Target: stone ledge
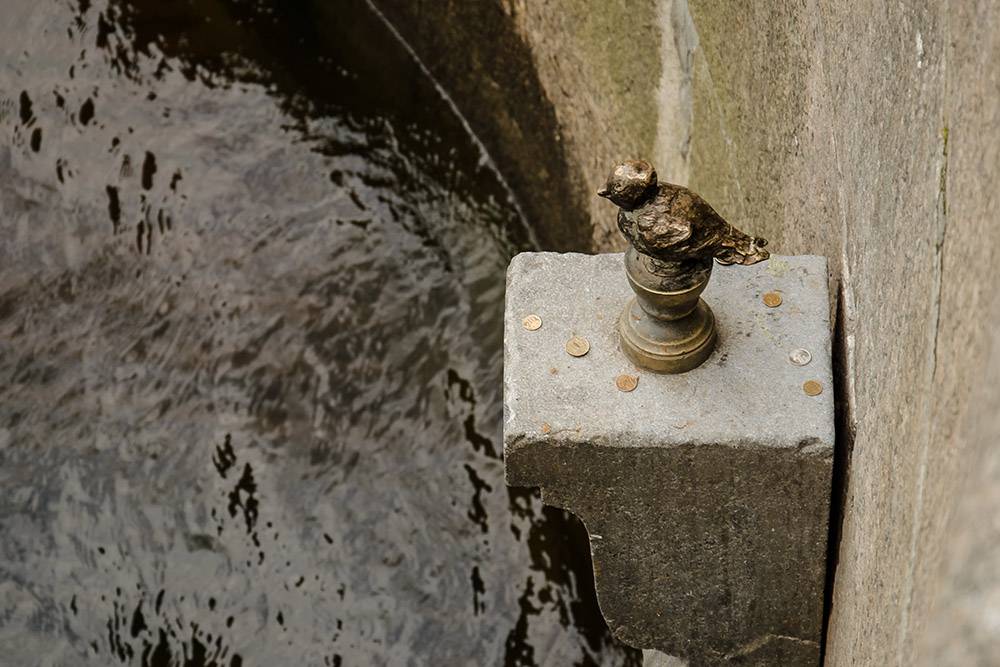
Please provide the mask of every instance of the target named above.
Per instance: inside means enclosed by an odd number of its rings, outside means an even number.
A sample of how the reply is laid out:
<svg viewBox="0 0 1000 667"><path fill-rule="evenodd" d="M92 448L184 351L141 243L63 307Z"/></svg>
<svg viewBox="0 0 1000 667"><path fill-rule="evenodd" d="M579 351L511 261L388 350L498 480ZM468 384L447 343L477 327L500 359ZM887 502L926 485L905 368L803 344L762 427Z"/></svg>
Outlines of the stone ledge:
<svg viewBox="0 0 1000 667"><path fill-rule="evenodd" d="M723 664L739 656L744 664L818 664L834 431L826 261L817 257L778 257L755 267L717 267L704 297L717 315L720 345L704 365L683 375L658 375L635 370L618 348L616 322L629 295L620 255L525 253L514 258L509 269L505 326L504 442L508 484L541 486L545 502L574 512L588 526L600 606L615 636L634 646L680 656L695 664ZM564 344L574 334L588 339L591 351L579 358L566 354ZM618 391L614 380L621 372L640 376L633 392ZM813 361L802 367L789 362L789 353L797 348L809 349ZM782 306L768 309L760 298L770 290L782 294ZM542 317L542 328L530 332L521 325L528 313ZM820 396L807 396L801 386L810 379L824 386Z"/></svg>

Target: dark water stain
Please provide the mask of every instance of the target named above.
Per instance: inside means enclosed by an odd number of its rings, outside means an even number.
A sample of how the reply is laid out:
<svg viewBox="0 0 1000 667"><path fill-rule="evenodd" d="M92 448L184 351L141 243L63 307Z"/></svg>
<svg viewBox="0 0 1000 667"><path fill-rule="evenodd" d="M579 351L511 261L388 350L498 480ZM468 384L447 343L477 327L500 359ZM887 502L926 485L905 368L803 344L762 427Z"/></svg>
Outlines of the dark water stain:
<svg viewBox="0 0 1000 667"><path fill-rule="evenodd" d="M142 176L141 181L143 190L150 190L153 186L153 179L156 172L156 162L155 157L151 152L146 151L142 167Z"/></svg>
<svg viewBox="0 0 1000 667"><path fill-rule="evenodd" d="M26 91L21 91L19 99L19 114L20 122L26 125L33 119L32 102Z"/></svg>
<svg viewBox="0 0 1000 667"><path fill-rule="evenodd" d="M147 667L199 666L204 667L238 667L244 664L243 656L235 652L222 636L203 631L197 622L184 622L180 619L172 619L162 614L158 596L155 610L144 612L143 607L145 601L140 591L135 607L131 609L128 595L119 588L111 599L112 613L105 623L104 651L100 641L91 641L88 647L93 656L106 654L117 663L140 665Z"/></svg>
<svg viewBox="0 0 1000 667"><path fill-rule="evenodd" d="M505 267L511 255L534 244L500 180L431 84L360 0L289 3L228 0L49 1L10 0L0 35L0 233L0 569L0 653L7 664L204 666L275 665L636 665L639 657L612 641L597 609L583 528L564 513L542 506L535 492L504 487L499 447L501 326Z"/></svg>
<svg viewBox="0 0 1000 667"><path fill-rule="evenodd" d="M95 112L94 103L91 98L87 98L81 106L78 115L80 123L85 126L88 125L93 118ZM56 93L58 106L62 106L62 104L58 104L58 102L61 98L58 97L58 93Z"/></svg>

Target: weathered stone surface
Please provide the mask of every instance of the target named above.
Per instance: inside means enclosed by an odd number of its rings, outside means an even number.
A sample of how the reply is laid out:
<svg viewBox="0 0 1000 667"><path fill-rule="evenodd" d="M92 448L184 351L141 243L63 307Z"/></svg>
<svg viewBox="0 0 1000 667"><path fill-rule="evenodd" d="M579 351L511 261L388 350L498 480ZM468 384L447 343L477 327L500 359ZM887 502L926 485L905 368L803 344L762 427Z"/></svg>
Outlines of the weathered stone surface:
<svg viewBox="0 0 1000 667"><path fill-rule="evenodd" d="M937 546L943 554L944 568L941 588L930 616L925 623L926 630L919 639L923 664L942 667L991 666L997 664L1000 653L1000 524L1000 448L995 445L981 452L973 452L968 463L972 472L951 521L948 541ZM989 377L982 390L989 399L1000 395L1000 377ZM1000 434L1000 412L996 412L978 427Z"/></svg>
<svg viewBox="0 0 1000 667"><path fill-rule="evenodd" d="M681 375L660 375L634 370L618 347L616 321L631 292L625 280L622 256L526 253L514 258L509 269L505 322L504 439L508 484L541 487L545 502L574 511L589 529L600 606L614 634L626 643L683 657L693 665L721 664L737 656L746 664L814 665L818 663L834 433L826 261L816 257L778 257L755 267L717 267L704 296L717 317L721 343L702 367ZM590 353L578 359L565 353L564 344L574 334L590 341ZM640 376L633 392L618 391L614 378L625 372ZM788 354L799 347L811 351L813 360L804 367L791 364ZM760 298L767 291L780 291L784 300L779 308L767 308ZM820 381L825 392L807 397L801 386L808 380ZM536 332L524 329L522 319L536 313L544 324Z"/></svg>

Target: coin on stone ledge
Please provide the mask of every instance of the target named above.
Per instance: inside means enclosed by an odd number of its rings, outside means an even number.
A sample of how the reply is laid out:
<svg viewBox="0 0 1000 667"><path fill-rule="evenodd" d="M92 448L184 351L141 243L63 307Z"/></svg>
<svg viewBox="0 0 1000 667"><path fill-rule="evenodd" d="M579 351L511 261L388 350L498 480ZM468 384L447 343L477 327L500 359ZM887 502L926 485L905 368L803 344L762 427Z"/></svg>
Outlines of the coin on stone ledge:
<svg viewBox="0 0 1000 667"><path fill-rule="evenodd" d="M782 301L782 298L780 294L776 292L769 292L764 294L762 299L765 305L770 308L775 308L781 305Z"/></svg>
<svg viewBox="0 0 1000 667"><path fill-rule="evenodd" d="M539 316L534 314L530 314L522 320L522 324L525 329L529 331L534 331L539 329L542 325L542 321Z"/></svg>
<svg viewBox="0 0 1000 667"><path fill-rule="evenodd" d="M589 342L583 338L578 336L574 336L566 343L565 348L568 354L575 357L581 357L585 355L589 352L590 346Z"/></svg>
<svg viewBox="0 0 1000 667"><path fill-rule="evenodd" d="M636 388L639 380L638 376L635 376L626 374L622 374L617 377L615 383L618 389L623 392L631 392Z"/></svg>
<svg viewBox="0 0 1000 667"><path fill-rule="evenodd" d="M813 380L808 380L803 385L803 389L805 393L809 396L816 396L822 393L823 389L822 384L817 381Z"/></svg>

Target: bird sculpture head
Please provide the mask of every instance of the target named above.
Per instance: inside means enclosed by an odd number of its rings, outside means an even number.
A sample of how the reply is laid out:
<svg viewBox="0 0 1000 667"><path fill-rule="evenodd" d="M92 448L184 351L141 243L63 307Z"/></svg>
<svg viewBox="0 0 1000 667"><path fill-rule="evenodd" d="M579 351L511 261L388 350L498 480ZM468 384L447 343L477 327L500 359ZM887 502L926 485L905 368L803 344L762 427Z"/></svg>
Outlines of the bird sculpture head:
<svg viewBox="0 0 1000 667"><path fill-rule="evenodd" d="M657 177L654 167L648 162L644 160L625 160L614 167L611 172L604 187L596 194L609 200L624 210L629 211L636 209L656 193Z"/></svg>

